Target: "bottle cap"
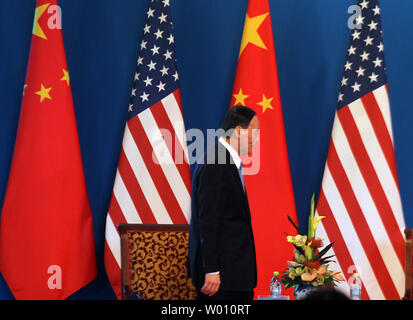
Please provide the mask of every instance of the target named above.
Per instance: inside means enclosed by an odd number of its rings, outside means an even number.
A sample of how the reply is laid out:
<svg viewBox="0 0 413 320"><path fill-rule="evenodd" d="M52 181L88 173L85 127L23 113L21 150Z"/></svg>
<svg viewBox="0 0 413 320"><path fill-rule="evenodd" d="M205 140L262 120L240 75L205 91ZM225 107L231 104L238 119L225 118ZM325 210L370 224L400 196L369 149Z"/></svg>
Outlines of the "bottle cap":
<svg viewBox="0 0 413 320"><path fill-rule="evenodd" d="M279 272L278 271L274 271L273 274L275 275L279 275Z"/></svg>

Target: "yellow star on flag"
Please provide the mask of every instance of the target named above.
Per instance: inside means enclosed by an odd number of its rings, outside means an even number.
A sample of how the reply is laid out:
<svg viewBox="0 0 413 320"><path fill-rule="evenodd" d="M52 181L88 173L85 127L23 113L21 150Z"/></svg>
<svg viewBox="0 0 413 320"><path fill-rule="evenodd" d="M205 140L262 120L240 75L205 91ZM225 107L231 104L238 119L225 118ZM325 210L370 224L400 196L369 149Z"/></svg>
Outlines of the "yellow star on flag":
<svg viewBox="0 0 413 320"><path fill-rule="evenodd" d="M50 4L45 4L38 7L36 7L35 12L33 28L32 34L37 36L43 39L47 40L47 38L40 25L38 21L44 13Z"/></svg>
<svg viewBox="0 0 413 320"><path fill-rule="evenodd" d="M241 45L239 56L240 56L248 44L250 43L264 49L268 49L265 44L259 35L258 30L261 25L269 13L267 13L250 18L247 13L246 17Z"/></svg>
<svg viewBox="0 0 413 320"><path fill-rule="evenodd" d="M62 81L66 81L67 82L67 86L71 85L70 84L70 80L68 71L63 68L62 70L64 75L63 76L60 80Z"/></svg>
<svg viewBox="0 0 413 320"><path fill-rule="evenodd" d="M273 110L274 108L271 104L271 103L273 99L273 97L269 98L266 98L264 94L263 95L262 101L257 104L261 106L262 106L263 110L263 114L267 109L269 109Z"/></svg>
<svg viewBox="0 0 413 320"><path fill-rule="evenodd" d="M41 86L41 90L35 93L36 95L37 93L40 97L40 102L43 102L44 99L47 98L51 100L52 99L49 94L49 93L52 88L53 87L47 88L46 89L42 83Z"/></svg>
<svg viewBox="0 0 413 320"><path fill-rule="evenodd" d="M241 87L238 94L234 94L233 96L234 96L236 100L234 104L235 105L240 105L245 106L245 99L250 96L248 95L243 94L242 89Z"/></svg>

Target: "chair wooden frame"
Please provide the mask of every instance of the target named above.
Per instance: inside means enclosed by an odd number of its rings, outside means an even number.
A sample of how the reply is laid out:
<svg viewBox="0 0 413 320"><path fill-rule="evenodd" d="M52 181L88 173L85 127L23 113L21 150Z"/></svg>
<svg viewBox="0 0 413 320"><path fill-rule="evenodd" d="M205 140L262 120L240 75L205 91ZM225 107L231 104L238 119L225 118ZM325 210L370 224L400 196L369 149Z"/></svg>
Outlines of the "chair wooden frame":
<svg viewBox="0 0 413 320"><path fill-rule="evenodd" d="M161 231L172 232L189 232L189 225L169 224L134 224L120 223L117 227L120 234L121 244L121 274L122 296L122 300L124 300L131 294L129 286L129 268L128 245L128 232L157 232Z"/></svg>

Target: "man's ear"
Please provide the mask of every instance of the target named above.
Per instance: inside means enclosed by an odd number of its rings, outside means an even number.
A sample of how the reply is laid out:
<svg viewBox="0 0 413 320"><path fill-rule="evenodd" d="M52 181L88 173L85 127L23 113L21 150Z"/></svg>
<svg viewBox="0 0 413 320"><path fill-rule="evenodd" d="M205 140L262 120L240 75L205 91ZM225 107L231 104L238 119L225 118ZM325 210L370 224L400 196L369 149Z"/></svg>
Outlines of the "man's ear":
<svg viewBox="0 0 413 320"><path fill-rule="evenodd" d="M235 134L237 138L240 138L240 133L243 128L242 127L238 125L239 126L237 126L234 128Z"/></svg>

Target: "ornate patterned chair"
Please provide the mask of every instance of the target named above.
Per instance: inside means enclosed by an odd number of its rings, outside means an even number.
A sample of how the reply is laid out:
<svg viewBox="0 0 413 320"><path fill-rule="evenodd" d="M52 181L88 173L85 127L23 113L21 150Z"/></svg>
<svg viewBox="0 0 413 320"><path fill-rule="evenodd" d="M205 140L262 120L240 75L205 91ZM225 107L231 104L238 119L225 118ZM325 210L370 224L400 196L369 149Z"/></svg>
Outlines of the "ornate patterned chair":
<svg viewBox="0 0 413 320"><path fill-rule="evenodd" d="M119 224L118 228L121 238L122 299L129 299L134 296L147 300L191 300L195 299L195 289L192 284L191 280L187 278L188 245L189 235L189 225L164 225L158 224L154 225L136 224Z"/></svg>
<svg viewBox="0 0 413 320"><path fill-rule="evenodd" d="M406 283L405 288L405 295L403 299L408 300L413 300L413 228L406 228L405 230L406 240L405 251L406 249L405 266Z"/></svg>

